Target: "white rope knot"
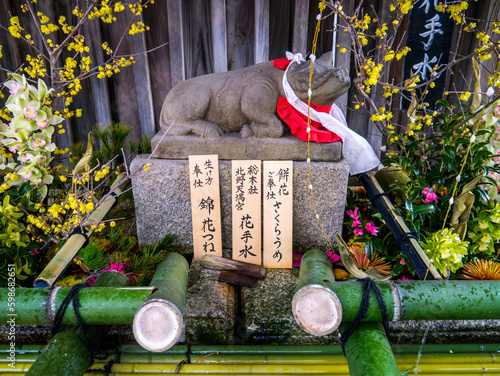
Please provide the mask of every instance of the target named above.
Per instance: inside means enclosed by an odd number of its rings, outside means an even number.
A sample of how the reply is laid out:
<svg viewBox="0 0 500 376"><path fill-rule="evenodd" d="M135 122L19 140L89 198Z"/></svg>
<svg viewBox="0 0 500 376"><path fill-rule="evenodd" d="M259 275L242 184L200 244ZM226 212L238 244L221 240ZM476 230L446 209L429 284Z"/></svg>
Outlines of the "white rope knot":
<svg viewBox="0 0 500 376"><path fill-rule="evenodd" d="M294 54L291 52L287 51L286 53L286 57L288 60L292 60L298 64L301 64L301 62L305 62L306 61L301 53L298 53Z"/></svg>

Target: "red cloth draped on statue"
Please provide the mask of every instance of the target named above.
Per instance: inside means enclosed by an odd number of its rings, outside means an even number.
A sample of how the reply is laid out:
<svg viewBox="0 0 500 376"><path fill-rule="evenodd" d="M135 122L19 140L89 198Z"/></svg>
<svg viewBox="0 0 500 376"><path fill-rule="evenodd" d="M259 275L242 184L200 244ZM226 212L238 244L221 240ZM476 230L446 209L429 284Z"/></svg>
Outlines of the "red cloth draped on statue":
<svg viewBox="0 0 500 376"><path fill-rule="evenodd" d="M290 128L293 135L304 141L308 141L307 126L307 117L293 107L285 97L279 97L277 108L277 112L280 117ZM311 120L310 125L310 141L321 143L329 143L343 140L339 136L322 126L321 123ZM273 65L283 70L287 68L291 61L287 59L277 59L273 61ZM315 110L319 112L329 113L332 106L324 106L311 104L311 107Z"/></svg>

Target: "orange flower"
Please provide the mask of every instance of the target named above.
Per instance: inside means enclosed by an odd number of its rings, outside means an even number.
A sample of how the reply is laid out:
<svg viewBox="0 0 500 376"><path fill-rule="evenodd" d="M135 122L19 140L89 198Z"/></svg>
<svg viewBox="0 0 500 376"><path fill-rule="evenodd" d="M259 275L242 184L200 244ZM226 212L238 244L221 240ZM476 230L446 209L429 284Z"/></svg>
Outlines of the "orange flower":
<svg viewBox="0 0 500 376"><path fill-rule="evenodd" d="M463 274L459 277L463 279L474 280L500 280L500 263L492 260L475 260L465 264L463 268Z"/></svg>

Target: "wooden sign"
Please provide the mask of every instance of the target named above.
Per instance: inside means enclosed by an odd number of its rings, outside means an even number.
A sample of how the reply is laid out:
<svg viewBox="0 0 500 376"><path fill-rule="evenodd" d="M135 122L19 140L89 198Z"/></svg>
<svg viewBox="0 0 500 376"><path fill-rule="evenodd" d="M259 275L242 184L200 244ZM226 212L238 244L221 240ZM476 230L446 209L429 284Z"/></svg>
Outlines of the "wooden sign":
<svg viewBox="0 0 500 376"><path fill-rule="evenodd" d="M442 66L448 63L454 27L454 21L446 14L444 14L436 9L437 1L423 0L413 6L410 17L410 33L408 33L407 47L411 48L411 52L405 57L404 72L404 80L408 79L413 75L419 74L422 81L430 79L433 73L432 70L435 66ZM446 73L435 80L435 87L429 90L425 100L433 107L438 99L442 98L446 82ZM410 102L402 97L402 109L408 109ZM453 1L448 0L439 2L446 3L452 3Z"/></svg>
<svg viewBox="0 0 500 376"><path fill-rule="evenodd" d="M263 251L264 265L267 268L292 268L292 237L293 211L292 207L293 201L293 165L292 161L264 161L263 183L264 219L264 253Z"/></svg>
<svg viewBox="0 0 500 376"><path fill-rule="evenodd" d="M257 160L232 160L232 242L233 246L232 259L248 263L260 265L262 261L261 250L262 250L261 235L261 199L262 195L261 172L261 161Z"/></svg>
<svg viewBox="0 0 500 376"><path fill-rule="evenodd" d="M200 260L205 254L209 254L222 257L221 224L220 199L219 182L218 159L218 155L206 155L204 156L189 156L189 167L191 199L194 254L194 260Z"/></svg>

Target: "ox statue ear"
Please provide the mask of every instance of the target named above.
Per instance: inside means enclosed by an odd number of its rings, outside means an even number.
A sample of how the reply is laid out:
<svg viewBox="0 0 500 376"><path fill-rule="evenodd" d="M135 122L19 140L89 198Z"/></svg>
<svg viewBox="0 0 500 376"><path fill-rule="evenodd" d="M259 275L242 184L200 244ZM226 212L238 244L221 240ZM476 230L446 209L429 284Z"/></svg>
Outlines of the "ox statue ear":
<svg viewBox="0 0 500 376"><path fill-rule="evenodd" d="M316 60L316 62L323 66L328 67L332 67L333 61L333 53L331 50L330 52L324 53L321 57Z"/></svg>

